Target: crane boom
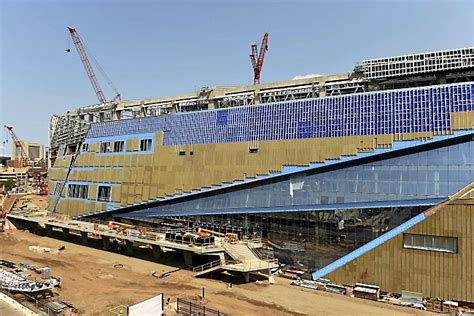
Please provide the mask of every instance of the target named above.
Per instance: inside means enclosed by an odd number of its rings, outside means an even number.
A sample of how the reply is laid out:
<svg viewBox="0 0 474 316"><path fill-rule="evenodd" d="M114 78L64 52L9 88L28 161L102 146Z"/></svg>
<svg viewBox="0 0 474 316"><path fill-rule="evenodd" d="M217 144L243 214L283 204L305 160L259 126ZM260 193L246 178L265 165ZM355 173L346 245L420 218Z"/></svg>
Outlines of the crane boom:
<svg viewBox="0 0 474 316"><path fill-rule="evenodd" d="M20 160L20 166L23 167L28 165L28 155L26 150L23 145L23 144L16 134L13 130L13 127L11 126L4 125L4 126L8 131L14 143L16 149L19 149L20 157L19 162Z"/></svg>
<svg viewBox="0 0 474 316"><path fill-rule="evenodd" d="M93 69L90 63L86 53L85 49L81 40L76 30L72 27L67 27L73 40L75 46L77 50L82 62L90 81L101 105L107 103L106 99L97 79Z"/></svg>
<svg viewBox="0 0 474 316"><path fill-rule="evenodd" d="M261 71L262 71L265 55L265 54L268 49L268 40L269 34L265 33L262 39L262 40L259 53L257 54L258 48L257 44L252 44L250 57L252 65L254 72L254 85L259 84L260 82Z"/></svg>

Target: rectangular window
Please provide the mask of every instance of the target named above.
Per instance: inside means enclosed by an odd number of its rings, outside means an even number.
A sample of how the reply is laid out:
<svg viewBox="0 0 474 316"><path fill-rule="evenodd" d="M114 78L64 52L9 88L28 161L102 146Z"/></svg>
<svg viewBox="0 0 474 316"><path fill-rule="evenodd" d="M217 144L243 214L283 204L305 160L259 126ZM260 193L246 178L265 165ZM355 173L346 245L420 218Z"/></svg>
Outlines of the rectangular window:
<svg viewBox="0 0 474 316"><path fill-rule="evenodd" d="M115 141L114 144L114 152L123 152L124 146L124 141Z"/></svg>
<svg viewBox="0 0 474 316"><path fill-rule="evenodd" d="M102 153L106 153L110 152L111 148L110 147L110 142L102 142L100 146L100 152Z"/></svg>
<svg viewBox="0 0 474 316"><path fill-rule="evenodd" d="M82 152L88 152L88 145L90 144L87 143L83 143L82 146Z"/></svg>
<svg viewBox="0 0 474 316"><path fill-rule="evenodd" d="M86 199L88 195L88 185L70 184L68 186L68 197Z"/></svg>
<svg viewBox="0 0 474 316"><path fill-rule="evenodd" d="M433 236L431 235L409 234L404 234L403 243L403 248L425 250L443 252L454 253L458 253L458 239L455 237Z"/></svg>
<svg viewBox="0 0 474 316"><path fill-rule="evenodd" d="M98 186L98 196L97 200L100 201L108 201L110 200L111 188L110 186Z"/></svg>
<svg viewBox="0 0 474 316"><path fill-rule="evenodd" d="M62 186L62 182L57 182L55 185L54 194L55 196L59 196L61 192Z"/></svg>
<svg viewBox="0 0 474 316"><path fill-rule="evenodd" d="M140 151L147 151L151 150L152 143L152 139L141 139L140 142Z"/></svg>

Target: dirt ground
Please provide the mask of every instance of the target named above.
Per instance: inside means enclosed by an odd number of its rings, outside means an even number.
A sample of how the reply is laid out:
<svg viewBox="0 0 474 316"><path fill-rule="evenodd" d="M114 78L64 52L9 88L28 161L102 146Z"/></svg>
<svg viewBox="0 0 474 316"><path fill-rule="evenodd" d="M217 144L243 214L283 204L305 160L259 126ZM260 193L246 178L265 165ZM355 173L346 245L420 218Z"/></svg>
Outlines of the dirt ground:
<svg viewBox="0 0 474 316"><path fill-rule="evenodd" d="M201 279L193 278L191 271L181 270L161 279L152 277L151 273L155 271L159 274L176 268L174 267L63 241L19 231L10 231L0 235L0 259L6 259L17 263L22 262L39 266L50 266L53 275L62 277L62 287L58 291L62 300L74 304L82 315L96 315L108 308L122 304L134 304L164 292L165 299L180 297L184 299L200 295L204 286L208 307L214 308L230 315L343 315L349 314L356 315L424 315L429 313L401 307L291 286L288 280L277 278L277 284L270 285L266 281L262 284L254 283L234 285L231 289L224 280ZM34 253L27 248L32 245L57 248L63 245L67 248L58 255L47 253ZM124 264L122 269L112 268L116 263Z"/></svg>
<svg viewBox="0 0 474 316"><path fill-rule="evenodd" d="M0 303L0 315L17 316L21 316L24 314L16 310L11 307L6 303L3 303L1 300Z"/></svg>

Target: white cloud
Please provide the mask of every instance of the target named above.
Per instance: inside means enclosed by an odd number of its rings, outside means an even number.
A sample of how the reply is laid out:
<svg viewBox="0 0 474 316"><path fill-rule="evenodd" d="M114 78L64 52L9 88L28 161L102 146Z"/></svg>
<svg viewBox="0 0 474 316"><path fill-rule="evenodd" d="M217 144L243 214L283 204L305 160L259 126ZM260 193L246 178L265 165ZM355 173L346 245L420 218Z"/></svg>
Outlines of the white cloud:
<svg viewBox="0 0 474 316"><path fill-rule="evenodd" d="M306 79L311 78L325 76L322 74L308 74L304 75L298 75L292 78L291 80Z"/></svg>

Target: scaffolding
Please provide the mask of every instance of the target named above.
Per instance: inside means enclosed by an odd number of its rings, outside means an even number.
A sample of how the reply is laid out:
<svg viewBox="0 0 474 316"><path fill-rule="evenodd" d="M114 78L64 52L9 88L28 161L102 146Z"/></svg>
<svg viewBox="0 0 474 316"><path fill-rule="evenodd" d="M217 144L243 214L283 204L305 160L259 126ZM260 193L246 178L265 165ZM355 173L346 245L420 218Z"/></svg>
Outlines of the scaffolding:
<svg viewBox="0 0 474 316"><path fill-rule="evenodd" d="M320 88L318 84L309 84L295 87L286 87L282 88L270 89L261 90L259 94L260 99L262 103L267 103L284 101L302 99L312 98L319 97Z"/></svg>
<svg viewBox="0 0 474 316"><path fill-rule="evenodd" d="M375 59L365 60L358 64L354 69L354 73L362 73L363 78L370 80L387 78L392 77L409 76L420 75L428 73L452 71L462 69L474 67L474 48L463 48L441 51L406 55Z"/></svg>
<svg viewBox="0 0 474 316"><path fill-rule="evenodd" d="M324 85L326 96L330 96L347 94L367 92L367 87L368 81L362 80L345 80L343 81L333 82L327 83Z"/></svg>

